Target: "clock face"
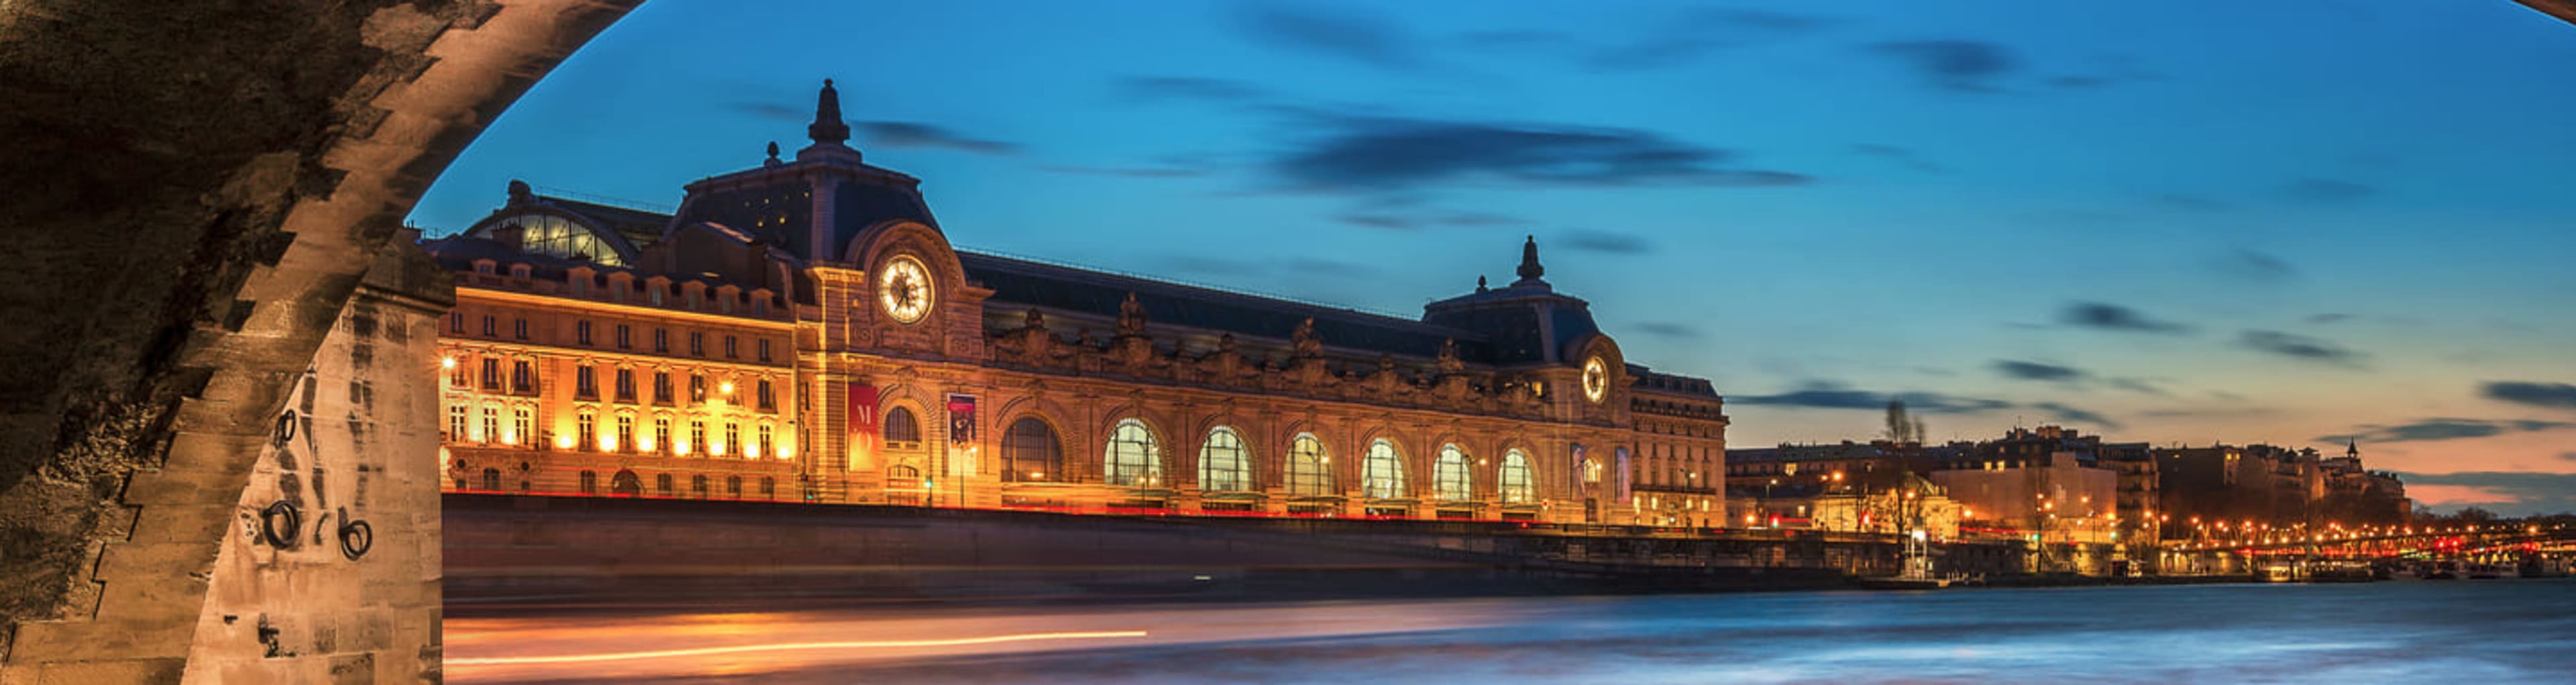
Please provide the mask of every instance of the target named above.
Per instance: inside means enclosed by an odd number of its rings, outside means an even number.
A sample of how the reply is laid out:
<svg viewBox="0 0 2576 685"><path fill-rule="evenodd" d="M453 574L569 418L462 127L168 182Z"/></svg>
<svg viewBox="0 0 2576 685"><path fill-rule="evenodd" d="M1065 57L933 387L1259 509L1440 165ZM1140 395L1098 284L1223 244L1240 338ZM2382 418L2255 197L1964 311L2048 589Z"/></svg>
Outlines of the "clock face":
<svg viewBox="0 0 2576 685"><path fill-rule="evenodd" d="M933 299L933 283L926 268L916 259L907 255L888 260L881 272L878 288L881 304L889 316L898 322L909 324L922 320L930 310Z"/></svg>
<svg viewBox="0 0 2576 685"><path fill-rule="evenodd" d="M1589 401L1597 404L1604 400L1609 380L1606 365L1603 359L1596 356L1587 359L1583 367L1581 381L1583 394Z"/></svg>

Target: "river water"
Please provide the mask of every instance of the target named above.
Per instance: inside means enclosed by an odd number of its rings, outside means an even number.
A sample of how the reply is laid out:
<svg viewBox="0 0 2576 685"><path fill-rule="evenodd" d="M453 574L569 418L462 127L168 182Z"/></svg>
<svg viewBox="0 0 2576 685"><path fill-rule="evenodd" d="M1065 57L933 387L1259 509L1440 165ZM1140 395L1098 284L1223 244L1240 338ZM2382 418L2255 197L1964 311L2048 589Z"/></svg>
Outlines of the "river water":
<svg viewBox="0 0 2576 685"><path fill-rule="evenodd" d="M450 682L886 683L1179 683L1212 682L1312 683L1537 682L1623 683L2201 683L2246 682L2414 683L2576 683L2576 581L2537 579L2320 585L2234 585L1763 594L1144 607L940 610L871 608L569 617L452 618L447 622Z"/></svg>

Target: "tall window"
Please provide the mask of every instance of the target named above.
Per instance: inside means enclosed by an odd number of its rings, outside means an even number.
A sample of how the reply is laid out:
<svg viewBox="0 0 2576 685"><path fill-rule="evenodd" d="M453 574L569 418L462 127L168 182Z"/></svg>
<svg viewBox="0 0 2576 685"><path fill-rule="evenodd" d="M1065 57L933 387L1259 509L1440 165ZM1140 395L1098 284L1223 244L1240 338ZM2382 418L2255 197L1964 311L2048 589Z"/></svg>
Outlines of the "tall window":
<svg viewBox="0 0 2576 685"><path fill-rule="evenodd" d="M467 408L461 404L448 406L448 434L445 439L454 442L461 442L466 439L468 423L467 416Z"/></svg>
<svg viewBox="0 0 2576 685"><path fill-rule="evenodd" d="M597 444L596 421L594 414L583 412L576 416L576 439L574 443L576 449L588 449Z"/></svg>
<svg viewBox="0 0 2576 685"><path fill-rule="evenodd" d="M576 395L585 398L593 398L597 396L596 369L588 365L583 365L576 368Z"/></svg>
<svg viewBox="0 0 2576 685"><path fill-rule="evenodd" d="M579 485L579 491L584 494L597 494L597 476L595 471L583 470L578 473Z"/></svg>
<svg viewBox="0 0 2576 685"><path fill-rule="evenodd" d="M480 360L481 372L481 385L486 390L498 390L501 386L501 376L499 364L499 360L495 358L484 358Z"/></svg>
<svg viewBox="0 0 2576 685"><path fill-rule="evenodd" d="M689 333L689 353L694 356L705 357L704 332L693 331Z"/></svg>
<svg viewBox="0 0 2576 685"><path fill-rule="evenodd" d="M1313 434L1300 434L1292 442L1287 468L1286 480L1291 496L1324 496L1336 493L1323 444Z"/></svg>
<svg viewBox="0 0 2576 685"><path fill-rule="evenodd" d="M667 417L656 416L653 421L653 445L644 445L642 449L651 450L660 445L662 449L671 449L671 420Z"/></svg>
<svg viewBox="0 0 2576 685"><path fill-rule="evenodd" d="M757 436L756 450L750 455L756 458L765 455L777 456L773 443L774 430L771 424L763 423L757 426Z"/></svg>
<svg viewBox="0 0 2576 685"><path fill-rule="evenodd" d="M1142 422L1135 419L1124 419L1114 428L1110 436L1105 456L1107 482L1112 485L1148 487L1157 487L1162 484L1158 442Z"/></svg>
<svg viewBox="0 0 2576 685"><path fill-rule="evenodd" d="M465 321L465 315L461 312L452 312L449 317L449 332L457 334L462 334L466 332Z"/></svg>
<svg viewBox="0 0 2576 685"><path fill-rule="evenodd" d="M499 441L500 435L498 416L498 408L488 405L482 408L481 433L474 438L478 441L483 442Z"/></svg>
<svg viewBox="0 0 2576 685"><path fill-rule="evenodd" d="M726 335L723 340L724 344L724 355L728 358L739 358L738 349L738 340L737 336L731 335Z"/></svg>
<svg viewBox="0 0 2576 685"><path fill-rule="evenodd" d="M481 327L482 335L486 337L497 337L496 317L491 315L484 315L481 319Z"/></svg>
<svg viewBox="0 0 2576 685"><path fill-rule="evenodd" d="M771 343L769 339L763 338L756 341L756 350L757 360L763 362L771 361L772 357L771 348Z"/></svg>
<svg viewBox="0 0 2576 685"><path fill-rule="evenodd" d="M1505 455L1498 478L1500 499L1505 504L1523 504L1535 501L1533 484L1531 478L1532 470L1526 455L1520 449L1510 449Z"/></svg>
<svg viewBox="0 0 2576 685"><path fill-rule="evenodd" d="M587 346L593 344L593 334L592 336L593 322L586 320L577 322L576 331L577 344Z"/></svg>
<svg viewBox="0 0 2576 685"><path fill-rule="evenodd" d="M524 360L514 361L512 376L512 387L514 392L526 393L534 391L536 381L531 362Z"/></svg>
<svg viewBox="0 0 2576 685"><path fill-rule="evenodd" d="M530 444L535 438L533 424L532 410L525 407L513 408L512 431L504 436L504 442L508 444Z"/></svg>
<svg viewBox="0 0 2576 685"><path fill-rule="evenodd" d="M705 425L703 421L692 420L690 423L689 446L703 446L707 444ZM688 453L690 447L684 446L679 450L683 453Z"/></svg>
<svg viewBox="0 0 2576 685"><path fill-rule="evenodd" d="M449 385L453 388L461 389L469 387L469 374L467 365L461 363L450 363ZM452 362L453 358L449 358Z"/></svg>
<svg viewBox="0 0 2576 685"><path fill-rule="evenodd" d="M616 373L616 400L623 402L634 402L636 398L636 391L634 371L628 368L619 368Z"/></svg>
<svg viewBox="0 0 2576 685"><path fill-rule="evenodd" d="M692 489L692 494L696 497L702 499L707 498L709 493L707 476L701 475L693 475L691 479Z"/></svg>
<svg viewBox="0 0 2576 685"><path fill-rule="evenodd" d="M715 446L710 454L724 454L728 448L737 453L745 452L745 446L740 437L740 423L728 420L723 427L723 442Z"/></svg>
<svg viewBox="0 0 2576 685"><path fill-rule="evenodd" d="M907 408L898 406L890 409L883 422L883 439L888 447L917 448L921 438L921 432L916 416Z"/></svg>
<svg viewBox="0 0 2576 685"><path fill-rule="evenodd" d="M654 375L654 390L653 401L660 404L669 404L673 402L673 387L669 372L656 371Z"/></svg>
<svg viewBox="0 0 2576 685"><path fill-rule="evenodd" d="M1437 499L1445 501L1464 501L1472 498L1472 489L1466 456L1456 444L1444 444L1435 463L1434 476L1434 492Z"/></svg>
<svg viewBox="0 0 2576 685"><path fill-rule="evenodd" d="M631 349L632 344L631 337L631 327L627 324L618 324L615 329L615 343L618 348L623 349Z"/></svg>
<svg viewBox="0 0 2576 685"><path fill-rule="evenodd" d="M514 335L516 339L523 340L527 340L529 337L527 321L524 317L514 318Z"/></svg>
<svg viewBox="0 0 2576 685"><path fill-rule="evenodd" d="M1586 458L1582 465L1582 474L1583 482L1588 485L1599 485L1602 480L1603 466L1596 460Z"/></svg>
<svg viewBox="0 0 2576 685"><path fill-rule="evenodd" d="M726 482L727 492L727 497L735 499L740 499L742 495L742 478L739 476L727 476Z"/></svg>
<svg viewBox="0 0 2576 685"><path fill-rule="evenodd" d="M1002 475L1005 482L1043 482L1063 479L1062 459L1060 445L1050 426L1034 416L1016 420L1006 432L1002 444Z"/></svg>
<svg viewBox="0 0 2576 685"><path fill-rule="evenodd" d="M656 489L659 495L667 497L674 495L674 489L673 478L671 474L656 474Z"/></svg>
<svg viewBox="0 0 2576 685"><path fill-rule="evenodd" d="M609 446L610 450L623 449L632 449L635 444L634 439L635 420L633 416L621 414L615 418L615 424L614 443Z"/></svg>
<svg viewBox="0 0 2576 685"><path fill-rule="evenodd" d="M1242 491L1251 489L1249 460L1246 448L1239 434L1231 428L1219 426L1211 431L1199 456L1199 484L1202 491Z"/></svg>
<svg viewBox="0 0 2576 685"><path fill-rule="evenodd" d="M498 491L502 489L501 474L499 470L494 468L486 468L481 471L481 489L489 491Z"/></svg>
<svg viewBox="0 0 2576 685"><path fill-rule="evenodd" d="M776 492L776 478L768 476L762 476L759 482L759 494L762 499L774 499Z"/></svg>
<svg viewBox="0 0 2576 685"><path fill-rule="evenodd" d="M1406 489L1404 469L1399 456L1393 443L1383 438L1372 442L1368 448L1363 467L1363 486L1365 498L1388 499L1401 497Z"/></svg>
<svg viewBox="0 0 2576 685"><path fill-rule="evenodd" d="M663 329L657 328L654 332L653 338L654 342L653 346L656 353L669 353L668 334L667 329Z"/></svg>
<svg viewBox="0 0 2576 685"><path fill-rule="evenodd" d="M767 379L761 379L756 382L756 405L758 409L766 411L775 409L775 396L772 383Z"/></svg>
<svg viewBox="0 0 2576 685"><path fill-rule="evenodd" d="M707 394L707 386L705 377L700 374L691 374L689 383L691 400L693 405L705 402Z"/></svg>

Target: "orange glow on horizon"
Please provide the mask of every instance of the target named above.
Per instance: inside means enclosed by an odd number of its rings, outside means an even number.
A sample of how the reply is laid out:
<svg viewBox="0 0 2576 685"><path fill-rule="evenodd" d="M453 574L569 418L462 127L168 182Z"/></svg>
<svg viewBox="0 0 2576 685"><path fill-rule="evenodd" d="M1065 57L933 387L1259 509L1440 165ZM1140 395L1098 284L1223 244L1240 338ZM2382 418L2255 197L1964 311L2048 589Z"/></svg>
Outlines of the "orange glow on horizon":
<svg viewBox="0 0 2576 685"><path fill-rule="evenodd" d="M1138 638L1148 636L1147 630L1125 631L1052 632L961 638L836 642L789 643L593 654L523 657L454 658L444 660L447 665L494 665L584 663L812 649L855 649L953 646L1048 640L1079 639Z"/></svg>

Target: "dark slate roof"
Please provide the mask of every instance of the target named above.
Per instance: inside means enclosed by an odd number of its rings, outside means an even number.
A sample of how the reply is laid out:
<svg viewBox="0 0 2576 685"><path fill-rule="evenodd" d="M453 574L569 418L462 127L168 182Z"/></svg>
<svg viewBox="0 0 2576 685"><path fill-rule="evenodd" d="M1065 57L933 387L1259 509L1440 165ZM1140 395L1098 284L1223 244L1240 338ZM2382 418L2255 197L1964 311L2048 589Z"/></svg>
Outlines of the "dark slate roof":
<svg viewBox="0 0 2576 685"><path fill-rule="evenodd" d="M1129 292L1135 293L1150 322L1287 341L1304 318L1314 317L1316 332L1327 347L1419 357L1436 357L1444 341L1455 339L1462 362L1490 364L1495 356L1490 343L1474 333L1401 318L985 254L958 252L968 277L995 291L991 301L1117 317Z"/></svg>
<svg viewBox="0 0 2576 685"><path fill-rule="evenodd" d="M608 274L622 272L633 274L640 288L643 281L657 275L669 278L674 294L681 284L694 281L704 283L711 289L731 283L747 292L765 287L759 284L744 284L703 274L654 274L626 267L608 265L529 252L486 238L457 234L442 238L423 240L420 247L442 267L457 273L473 272L475 260L490 259L497 263L496 274L507 275L512 264L529 264L531 280L561 281L575 267L587 267L595 271L594 284L604 285Z"/></svg>

